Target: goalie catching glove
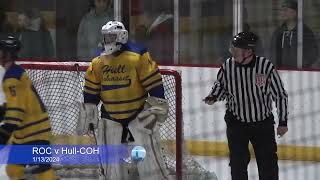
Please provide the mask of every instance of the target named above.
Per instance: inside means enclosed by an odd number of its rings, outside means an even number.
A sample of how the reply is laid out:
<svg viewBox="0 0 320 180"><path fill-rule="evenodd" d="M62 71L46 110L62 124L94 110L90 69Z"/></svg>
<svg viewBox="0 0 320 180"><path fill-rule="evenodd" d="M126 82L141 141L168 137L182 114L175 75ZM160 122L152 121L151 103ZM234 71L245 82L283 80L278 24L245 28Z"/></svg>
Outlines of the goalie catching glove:
<svg viewBox="0 0 320 180"><path fill-rule="evenodd" d="M157 122L162 123L167 119L169 107L167 100L164 99L151 96L149 96L146 100L143 111L139 113L137 117L140 123L140 125L144 128L152 130L154 127Z"/></svg>
<svg viewBox="0 0 320 180"><path fill-rule="evenodd" d="M98 109L96 105L95 104L87 103L79 103L79 116L76 131L78 135L83 135L88 134L89 128L91 123L95 129L97 128L98 120Z"/></svg>

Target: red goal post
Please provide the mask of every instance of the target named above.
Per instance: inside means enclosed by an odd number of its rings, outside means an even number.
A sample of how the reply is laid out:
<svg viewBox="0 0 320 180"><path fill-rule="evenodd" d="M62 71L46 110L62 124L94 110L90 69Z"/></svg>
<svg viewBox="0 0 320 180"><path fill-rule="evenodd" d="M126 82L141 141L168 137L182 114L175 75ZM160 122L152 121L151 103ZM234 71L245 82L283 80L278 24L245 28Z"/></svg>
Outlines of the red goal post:
<svg viewBox="0 0 320 180"><path fill-rule="evenodd" d="M83 101L82 91L84 80L84 73L88 67L89 63L87 62L53 62L17 61L27 72L34 85L45 104L48 110L51 121L54 138L53 143L62 144L79 144L91 142L90 137L79 137L75 136L75 131L79 110L77 105L77 101ZM165 161L168 168L174 169L176 176L178 180L182 179L183 133L182 108L182 92L181 77L178 71L166 69L159 69L163 78L166 99L168 100L170 106L168 119L165 122L160 129L161 142L164 156L166 156Z"/></svg>

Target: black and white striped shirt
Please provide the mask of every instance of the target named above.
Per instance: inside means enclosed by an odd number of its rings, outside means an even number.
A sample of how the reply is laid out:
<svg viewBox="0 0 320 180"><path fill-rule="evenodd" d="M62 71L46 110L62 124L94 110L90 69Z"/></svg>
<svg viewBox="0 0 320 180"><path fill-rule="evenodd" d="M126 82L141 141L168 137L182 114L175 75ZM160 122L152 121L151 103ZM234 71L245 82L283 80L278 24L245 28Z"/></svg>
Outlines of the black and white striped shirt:
<svg viewBox="0 0 320 180"><path fill-rule="evenodd" d="M269 60L263 57L256 56L250 63L243 65L236 62L231 58L227 59L221 67L218 73L216 82L215 83L210 94L220 100L227 100L227 110L231 112L238 120L248 123L260 121L264 120L272 114L272 100L276 103L277 110L279 117L279 125L285 126L287 125L288 111L288 96L279 75L274 66Z"/></svg>

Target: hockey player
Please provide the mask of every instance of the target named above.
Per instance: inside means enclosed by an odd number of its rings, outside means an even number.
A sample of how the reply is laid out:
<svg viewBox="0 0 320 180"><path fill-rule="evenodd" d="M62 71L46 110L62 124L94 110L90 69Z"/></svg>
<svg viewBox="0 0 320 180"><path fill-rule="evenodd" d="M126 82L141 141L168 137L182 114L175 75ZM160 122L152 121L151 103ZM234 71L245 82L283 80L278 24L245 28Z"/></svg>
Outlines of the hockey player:
<svg viewBox="0 0 320 180"><path fill-rule="evenodd" d="M5 39L0 41L0 64L6 71L3 80L3 88L6 100L6 104L5 113L0 125L0 144L7 144L10 137L10 142L14 145L45 145L49 144L49 139L51 135L51 127L47 112L32 83L24 69L14 62L17 56L21 46L20 41L12 37L8 37ZM54 172L50 164L41 164L39 165L33 165L32 171L35 175L37 180L51 180L55 179ZM23 179L25 168L26 165L10 164L6 167L7 175L13 180Z"/></svg>
<svg viewBox="0 0 320 180"><path fill-rule="evenodd" d="M128 41L128 32L122 23L117 21L110 21L102 27L102 32L104 43L104 52L99 56L93 59L85 75L84 98L78 126L82 129L82 133L87 132L88 123L97 124L97 106L100 101L102 102L101 113L101 120L98 125L98 140L99 144L117 144L126 143L134 145L141 145L147 150L147 155L145 159L137 163L140 180L152 179L153 180L160 180L169 179L168 174L157 147L157 141L159 124L165 121L168 113L168 104L164 96L164 91L162 79L157 64L152 59L146 48ZM122 170L125 168L120 164L107 164L106 171L107 180L133 179L132 175L128 174L128 170Z"/></svg>

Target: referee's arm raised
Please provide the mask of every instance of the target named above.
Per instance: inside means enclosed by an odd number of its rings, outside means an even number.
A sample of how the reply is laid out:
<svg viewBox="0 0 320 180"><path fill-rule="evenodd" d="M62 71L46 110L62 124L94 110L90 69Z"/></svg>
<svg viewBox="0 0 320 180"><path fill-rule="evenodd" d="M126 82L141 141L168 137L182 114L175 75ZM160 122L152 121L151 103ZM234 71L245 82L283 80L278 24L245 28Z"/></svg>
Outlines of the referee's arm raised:
<svg viewBox="0 0 320 180"><path fill-rule="evenodd" d="M271 91L274 102L275 101L279 118L279 126L277 130L277 134L281 136L285 134L288 130L287 126L288 114L288 96L286 91L284 88L283 84L279 75L275 68L273 69L271 73Z"/></svg>
<svg viewBox="0 0 320 180"><path fill-rule="evenodd" d="M209 105L211 105L218 101L224 100L226 96L226 92L224 88L225 83L224 80L225 78L223 66L219 69L219 71L217 75L217 80L216 80L212 89L207 97L205 97L204 102Z"/></svg>

